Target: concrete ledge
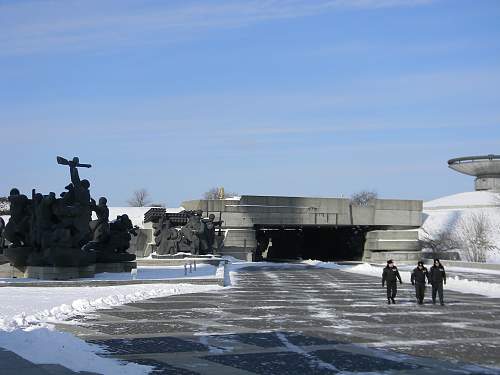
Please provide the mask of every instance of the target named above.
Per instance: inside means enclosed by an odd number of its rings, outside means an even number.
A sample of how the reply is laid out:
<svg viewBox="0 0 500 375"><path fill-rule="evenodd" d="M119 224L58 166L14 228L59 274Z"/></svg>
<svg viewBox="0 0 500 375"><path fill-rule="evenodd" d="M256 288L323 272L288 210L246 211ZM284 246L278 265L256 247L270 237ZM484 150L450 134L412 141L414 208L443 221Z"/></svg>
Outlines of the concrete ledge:
<svg viewBox="0 0 500 375"><path fill-rule="evenodd" d="M253 253L249 248L239 247L227 246L229 247L225 247L219 251L220 255L225 256L231 256L237 259L239 259L245 261L252 261L253 259Z"/></svg>
<svg viewBox="0 0 500 375"><path fill-rule="evenodd" d="M375 230L366 233L366 239L369 240L413 240L418 241L418 230Z"/></svg>
<svg viewBox="0 0 500 375"><path fill-rule="evenodd" d="M131 270L137 267L136 262L118 262L116 263L98 263L82 267L67 267L45 266L28 266L18 267L7 264L0 265L0 278L30 278L44 280L66 280L82 278L91 278L97 273L130 273Z"/></svg>
<svg viewBox="0 0 500 375"><path fill-rule="evenodd" d="M140 280L93 280L63 281L44 281L22 282L14 282L0 283L0 287L95 287L110 286L129 285L152 284L184 284L207 285L217 285L224 286L224 278L220 278L195 278L173 279L162 279Z"/></svg>
<svg viewBox="0 0 500 375"><path fill-rule="evenodd" d="M403 240L366 240L364 249L372 251L389 251L393 250L410 251L421 251L421 246L418 241L410 240L407 241Z"/></svg>
<svg viewBox="0 0 500 375"><path fill-rule="evenodd" d="M182 266L187 263L187 264L195 262L198 264L208 264L214 266L218 266L223 259L217 258L190 258L154 259L146 258L148 259L137 259L136 262L138 266Z"/></svg>
<svg viewBox="0 0 500 375"><path fill-rule="evenodd" d="M388 259L392 259L396 261L414 261L416 262L421 259L422 255L420 251L416 252L396 251L380 251L378 252L372 252L370 258L366 260L368 260L371 262L383 262L385 263Z"/></svg>
<svg viewBox="0 0 500 375"><path fill-rule="evenodd" d="M128 262L106 263L96 263L95 266L95 273L130 273L132 269L138 268L137 267L137 262L133 261L132 262Z"/></svg>
<svg viewBox="0 0 500 375"><path fill-rule="evenodd" d="M91 266L79 267L47 267L31 266L27 266L24 273L24 278L31 278L45 280L66 280L80 278L93 277L95 274L96 265L89 265Z"/></svg>

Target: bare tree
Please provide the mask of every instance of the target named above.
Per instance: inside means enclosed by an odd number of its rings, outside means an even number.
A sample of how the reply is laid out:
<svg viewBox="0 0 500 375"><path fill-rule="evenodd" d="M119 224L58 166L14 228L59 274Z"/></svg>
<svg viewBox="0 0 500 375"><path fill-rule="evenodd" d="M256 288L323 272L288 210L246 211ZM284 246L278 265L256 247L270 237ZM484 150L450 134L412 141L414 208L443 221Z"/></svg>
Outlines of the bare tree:
<svg viewBox="0 0 500 375"><path fill-rule="evenodd" d="M144 188L134 191L132 197L126 202L132 207L142 207L147 206L151 203L149 192L145 189Z"/></svg>
<svg viewBox="0 0 500 375"><path fill-rule="evenodd" d="M453 250L457 250L460 246L453 233L449 228L444 229L432 235L424 228L421 228L421 234L419 240L420 245L422 249L430 250L434 258L442 257L442 254L448 251Z"/></svg>
<svg viewBox="0 0 500 375"><path fill-rule="evenodd" d="M215 187L214 187L212 188L211 188L207 191L203 193L203 198L209 200L213 200L218 199L219 193L219 188Z"/></svg>
<svg viewBox="0 0 500 375"><path fill-rule="evenodd" d="M361 206L366 206L370 205L373 201L377 199L378 195L375 191L362 190L362 191L355 193L351 196L351 204Z"/></svg>
<svg viewBox="0 0 500 375"><path fill-rule="evenodd" d="M465 260L472 262L486 262L488 253L495 251L499 251L499 249L491 238L492 226L487 214L483 211L479 212L473 213L461 218L457 225L457 229L455 234L456 240Z"/></svg>
<svg viewBox="0 0 500 375"><path fill-rule="evenodd" d="M234 197L238 195L237 193L233 192L226 191L223 187L214 187L206 191L203 195L203 199L210 200L214 200L228 198Z"/></svg>

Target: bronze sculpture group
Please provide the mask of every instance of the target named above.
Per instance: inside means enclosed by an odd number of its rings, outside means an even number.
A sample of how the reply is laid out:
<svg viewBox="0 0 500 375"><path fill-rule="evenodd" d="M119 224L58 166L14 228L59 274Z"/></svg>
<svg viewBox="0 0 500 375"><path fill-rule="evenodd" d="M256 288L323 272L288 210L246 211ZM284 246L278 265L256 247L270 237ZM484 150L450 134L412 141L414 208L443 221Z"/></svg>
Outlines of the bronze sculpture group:
<svg viewBox="0 0 500 375"><path fill-rule="evenodd" d="M30 199L14 187L8 196L11 216L4 230L4 237L12 244L3 253L13 266L84 266L94 263L120 262L135 260L135 255L127 253L131 236L136 234L135 229L127 215L120 215L113 222L109 223L109 212L106 198L101 197L97 203L90 197L90 181L80 179L78 167L91 168L89 164L81 164L76 156L70 161L58 156L57 163L69 166L71 181L57 199L55 192L44 195L33 190ZM97 220L92 221L92 212L96 212Z"/></svg>
<svg viewBox="0 0 500 375"><path fill-rule="evenodd" d="M155 235L156 254L161 255L172 255L181 252L196 255L212 254L218 246L216 239L216 227L221 225L222 221L215 221L215 215L210 214L207 220L202 218L202 211L192 211L187 213L189 217L187 222L179 231L173 226L167 214L163 215L155 226L154 237Z"/></svg>

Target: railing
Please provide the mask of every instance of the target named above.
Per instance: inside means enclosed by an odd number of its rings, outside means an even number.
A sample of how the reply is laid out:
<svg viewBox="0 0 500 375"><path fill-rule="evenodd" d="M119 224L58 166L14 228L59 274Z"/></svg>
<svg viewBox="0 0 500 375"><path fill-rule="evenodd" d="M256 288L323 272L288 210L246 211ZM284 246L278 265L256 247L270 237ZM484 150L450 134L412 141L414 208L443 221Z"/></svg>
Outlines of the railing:
<svg viewBox="0 0 500 375"><path fill-rule="evenodd" d="M473 156L461 157L448 160L449 165L457 163L464 162L479 160L489 160L500 159L500 155L488 154L490 155L477 156Z"/></svg>

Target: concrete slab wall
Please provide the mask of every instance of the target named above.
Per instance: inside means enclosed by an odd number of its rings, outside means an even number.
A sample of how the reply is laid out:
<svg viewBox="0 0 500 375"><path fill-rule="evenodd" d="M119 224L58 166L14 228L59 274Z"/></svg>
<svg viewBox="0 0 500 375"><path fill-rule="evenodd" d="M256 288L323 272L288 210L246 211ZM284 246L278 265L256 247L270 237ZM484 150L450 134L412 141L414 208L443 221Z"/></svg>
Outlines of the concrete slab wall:
<svg viewBox="0 0 500 375"><path fill-rule="evenodd" d="M418 228L422 222L422 201L410 200L377 200L369 206L352 206L349 199L337 198L279 197L269 196L242 196L240 200L200 200L188 201L181 203L184 208L193 210L200 209L207 213L214 213L217 218L221 216L224 221L224 227L243 228L250 228L256 225L359 225Z"/></svg>

